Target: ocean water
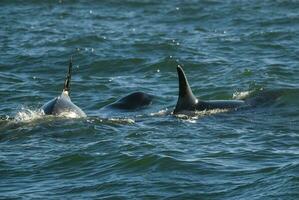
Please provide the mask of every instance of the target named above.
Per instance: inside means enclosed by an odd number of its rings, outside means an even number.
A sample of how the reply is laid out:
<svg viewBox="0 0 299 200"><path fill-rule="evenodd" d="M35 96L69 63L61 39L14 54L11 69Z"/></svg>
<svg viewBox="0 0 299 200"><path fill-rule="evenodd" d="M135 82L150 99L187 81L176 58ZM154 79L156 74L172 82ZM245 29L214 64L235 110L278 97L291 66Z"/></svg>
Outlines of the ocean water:
<svg viewBox="0 0 299 200"><path fill-rule="evenodd" d="M249 199L299 199L299 11L299 2L294 0L237 1L203 0L174 1L127 0L75 1L71 0L49 1L37 1L1 0L0 5L0 99L0 199L228 199ZM177 100L178 86L176 68L178 64L182 65L195 95L203 99L239 99L262 91L269 91L280 96L254 108L228 112L216 111L199 113L192 117L179 117L171 114ZM59 95L62 89L69 59L72 55L74 66L71 89L71 100L86 112L88 118L56 117L44 117L38 109L46 102ZM153 103L144 109L129 112L113 111L105 113L99 109L134 91L143 91L155 96Z"/></svg>

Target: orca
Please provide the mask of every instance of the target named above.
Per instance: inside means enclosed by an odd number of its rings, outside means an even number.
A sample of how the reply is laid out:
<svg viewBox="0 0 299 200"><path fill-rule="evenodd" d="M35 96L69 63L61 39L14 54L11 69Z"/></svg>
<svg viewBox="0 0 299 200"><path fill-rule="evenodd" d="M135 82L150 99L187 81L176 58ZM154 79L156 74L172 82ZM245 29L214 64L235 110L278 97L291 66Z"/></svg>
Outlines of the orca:
<svg viewBox="0 0 299 200"><path fill-rule="evenodd" d="M249 106L249 105L246 101L240 100L206 100L208 101L201 100L195 97L189 85L188 81L184 72L181 66L177 65L177 70L179 81L179 94L178 98L177 103L173 112L173 114L185 114L189 112L209 110L218 109L226 109L230 110L237 109L243 107Z"/></svg>
<svg viewBox="0 0 299 200"><path fill-rule="evenodd" d="M143 108L151 104L154 97L154 96L143 92L137 91L139 92L134 92L130 94L107 106L104 107L106 108L110 108L122 110L134 110L138 109Z"/></svg>
<svg viewBox="0 0 299 200"><path fill-rule="evenodd" d="M73 113L78 117L86 117L86 114L77 106L71 101L70 94L70 86L72 67L72 58L71 58L69 63L68 70L65 81L63 90L61 94L43 105L41 108L45 115L59 115L67 113Z"/></svg>

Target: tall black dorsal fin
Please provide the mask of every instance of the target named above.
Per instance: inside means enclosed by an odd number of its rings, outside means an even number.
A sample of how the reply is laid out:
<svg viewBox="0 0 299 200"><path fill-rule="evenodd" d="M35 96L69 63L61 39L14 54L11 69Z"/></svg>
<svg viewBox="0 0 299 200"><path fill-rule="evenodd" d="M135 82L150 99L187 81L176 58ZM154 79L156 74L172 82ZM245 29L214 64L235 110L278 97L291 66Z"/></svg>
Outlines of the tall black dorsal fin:
<svg viewBox="0 0 299 200"><path fill-rule="evenodd" d="M70 59L68 70L65 81L64 85L63 92L66 92L69 96L70 92L70 84L71 80L72 64L72 56Z"/></svg>
<svg viewBox="0 0 299 200"><path fill-rule="evenodd" d="M174 112L174 114L181 112L179 111L190 110L195 110L197 102L198 102L197 98L194 95L189 85L188 81L182 68L178 64L177 69L177 70L179 81L179 95L178 99Z"/></svg>

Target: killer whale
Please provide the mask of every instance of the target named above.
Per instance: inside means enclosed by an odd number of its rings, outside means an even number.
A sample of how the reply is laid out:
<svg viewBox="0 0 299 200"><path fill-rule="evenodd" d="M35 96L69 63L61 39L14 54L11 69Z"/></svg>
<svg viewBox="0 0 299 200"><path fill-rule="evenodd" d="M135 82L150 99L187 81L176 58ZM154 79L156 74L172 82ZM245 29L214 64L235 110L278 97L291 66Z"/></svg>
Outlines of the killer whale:
<svg viewBox="0 0 299 200"><path fill-rule="evenodd" d="M95 114L95 116L103 118L121 118L119 119L131 117L131 115L142 115L142 113L146 113L148 111L147 109L152 103L154 96L143 92L138 91L136 92L130 93L127 95L115 101L100 108L99 109Z"/></svg>
<svg viewBox="0 0 299 200"><path fill-rule="evenodd" d="M73 113L79 117L86 117L86 114L77 106L71 101L70 94L70 86L72 67L72 58L71 58L69 63L68 70L64 84L63 90L61 94L53 99L44 104L41 108L45 115L58 115L66 113Z"/></svg>
<svg viewBox="0 0 299 200"><path fill-rule="evenodd" d="M153 95L149 94L139 91L131 93L130 94L123 97L115 102L108 105L103 108L122 110L129 111L144 108L152 103L152 101L154 97Z"/></svg>
<svg viewBox="0 0 299 200"><path fill-rule="evenodd" d="M237 109L243 107L249 106L248 102L244 100L206 100L208 101L201 100L195 97L192 91L185 74L181 66L177 66L177 70L179 81L179 94L178 98L177 103L173 112L173 114L181 114L181 113L185 114L191 111L199 111L217 109L230 109L228 110Z"/></svg>

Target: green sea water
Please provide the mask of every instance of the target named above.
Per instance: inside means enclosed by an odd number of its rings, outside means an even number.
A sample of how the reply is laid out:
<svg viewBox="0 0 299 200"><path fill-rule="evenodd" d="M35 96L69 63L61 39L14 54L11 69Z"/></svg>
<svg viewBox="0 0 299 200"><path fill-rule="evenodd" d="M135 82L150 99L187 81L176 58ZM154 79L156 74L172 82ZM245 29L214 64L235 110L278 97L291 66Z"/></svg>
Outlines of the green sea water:
<svg viewBox="0 0 299 200"><path fill-rule="evenodd" d="M299 24L299 1L285 0L246 1L226 0L175 0L171 1L145 0L85 0L36 1L1 0L0 5L0 160L0 199L206 199L245 200L299 199ZM195 95L203 99L238 99L263 91L280 94L278 98L253 108L229 112L202 112L192 117L178 117L171 114L178 97L178 80L176 70L178 64L182 65ZM62 89L69 59L72 55L74 66L71 87L71 97L73 102L85 111L87 118L50 117L41 116L39 109L44 103L59 95ZM134 91L142 91L155 96L153 103L143 109L128 112L116 111L104 112L101 108Z"/></svg>

